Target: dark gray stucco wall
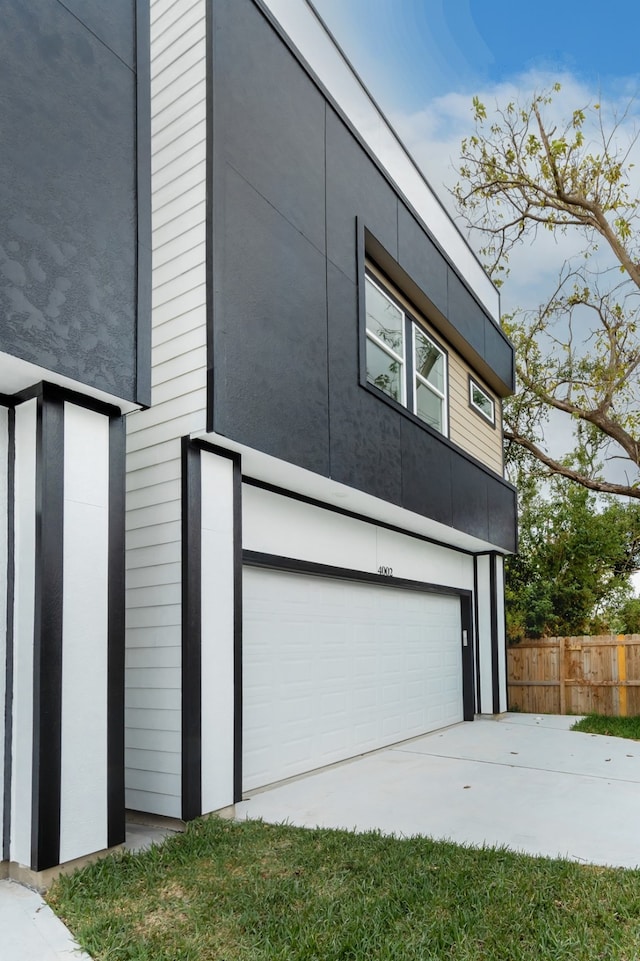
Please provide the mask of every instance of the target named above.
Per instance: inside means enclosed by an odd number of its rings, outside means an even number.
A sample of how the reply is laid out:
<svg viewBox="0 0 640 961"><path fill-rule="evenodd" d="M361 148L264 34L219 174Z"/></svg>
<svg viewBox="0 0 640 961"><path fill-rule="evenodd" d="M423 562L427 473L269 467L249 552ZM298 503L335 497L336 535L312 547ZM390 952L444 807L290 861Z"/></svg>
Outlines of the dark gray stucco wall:
<svg viewBox="0 0 640 961"><path fill-rule="evenodd" d="M501 383L512 383L513 349L473 297L421 225L277 33L254 0L211 0L212 179L213 191L209 274L212 309L210 336L210 425L216 432L508 548L515 547L515 494L508 485L454 448L452 444L404 415L361 386L358 293L363 264L357 252L366 228L441 325L466 344Z"/></svg>
<svg viewBox="0 0 640 961"><path fill-rule="evenodd" d="M137 399L136 350L138 337L137 290L136 13L136 0L22 0L3 0L0 39L0 211L0 350L131 401Z"/></svg>

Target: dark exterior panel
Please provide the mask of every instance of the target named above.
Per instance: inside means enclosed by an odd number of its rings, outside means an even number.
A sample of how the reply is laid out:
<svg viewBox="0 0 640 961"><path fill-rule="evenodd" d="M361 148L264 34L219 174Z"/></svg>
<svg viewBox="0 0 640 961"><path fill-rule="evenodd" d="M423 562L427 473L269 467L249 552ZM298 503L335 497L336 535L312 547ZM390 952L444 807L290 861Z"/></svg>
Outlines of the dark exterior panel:
<svg viewBox="0 0 640 961"><path fill-rule="evenodd" d="M401 424L396 412L390 409L369 393L358 388L358 349L357 288L347 277L330 263L328 269L329 325L329 379L331 478L394 503L399 503L402 495Z"/></svg>
<svg viewBox="0 0 640 961"><path fill-rule="evenodd" d="M149 406L151 402L152 265L151 158L150 55L150 12L148 0L136 0L136 157L137 238L136 255L137 288L136 323L136 401L143 406Z"/></svg>
<svg viewBox="0 0 640 961"><path fill-rule="evenodd" d="M327 106L326 159L327 181L327 258L353 281L357 281L357 270L355 240L356 217L360 218L396 260L398 245L398 200L396 194L339 117L331 108Z"/></svg>
<svg viewBox="0 0 640 961"><path fill-rule="evenodd" d="M134 400L136 392L136 77L131 65L135 0L104 4L96 0L75 0L72 12L57 0L5 0L2 9L2 39L0 43L0 117L3 143L0 159L0 251L0 350L125 399Z"/></svg>
<svg viewBox="0 0 640 961"><path fill-rule="evenodd" d="M448 271L448 283L447 316L451 322L464 339L483 358L485 354L485 317L472 295L453 270L449 266Z"/></svg>
<svg viewBox="0 0 640 961"><path fill-rule="evenodd" d="M215 431L247 445L325 475L329 473L328 438L326 279L325 257L246 181L228 167L225 182L222 267L218 266L214 312L214 347L215 369L213 415Z"/></svg>
<svg viewBox="0 0 640 961"><path fill-rule="evenodd" d="M515 377L514 354L513 348L502 331L497 329L493 324L487 323L485 327L485 337L484 356L487 362L497 374L502 382L508 386L512 392L515 391Z"/></svg>
<svg viewBox="0 0 640 961"><path fill-rule="evenodd" d="M425 293L436 308L445 316L449 316L448 305L448 266L442 255L413 216L401 203L399 207L398 226L399 239L397 259L400 266Z"/></svg>
<svg viewBox="0 0 640 961"><path fill-rule="evenodd" d="M500 484L500 481L495 481L480 467L457 454L452 467L451 487L453 515L452 526L487 541L489 536L488 500L487 489L490 482Z"/></svg>
<svg viewBox="0 0 640 961"><path fill-rule="evenodd" d="M136 55L134 43L135 31L135 12L131 0L64 0L64 6L92 33L97 37L130 68L134 70L136 63Z"/></svg>
<svg viewBox="0 0 640 961"><path fill-rule="evenodd" d="M494 482L490 482L487 488L489 527L489 541L515 553L518 547L517 538L517 491L512 487Z"/></svg>
<svg viewBox="0 0 640 961"><path fill-rule="evenodd" d="M511 347L450 266L446 258L324 92L277 31L257 0L211 0L208 63L213 103L209 134L208 279L208 430L487 540L492 530L488 514L488 490L509 486L417 419L366 385L362 290L365 254L374 258L441 333L444 342L476 359L480 377L491 372L494 359L484 356L488 329L497 334L490 344L500 370L511 367ZM500 548L513 544L515 523L510 496L494 495L492 504L511 513L494 525Z"/></svg>
<svg viewBox="0 0 640 961"><path fill-rule="evenodd" d="M214 124L214 149L266 200L319 250L325 251L324 121L325 107L324 98L293 57L283 54L282 41L250 0L215 0L216 30L214 34Z"/></svg>
<svg viewBox="0 0 640 961"><path fill-rule="evenodd" d="M423 516L427 516L448 526L455 526L452 496L452 475L456 467L457 457L450 449L437 438L417 427L412 422L402 419L402 506Z"/></svg>

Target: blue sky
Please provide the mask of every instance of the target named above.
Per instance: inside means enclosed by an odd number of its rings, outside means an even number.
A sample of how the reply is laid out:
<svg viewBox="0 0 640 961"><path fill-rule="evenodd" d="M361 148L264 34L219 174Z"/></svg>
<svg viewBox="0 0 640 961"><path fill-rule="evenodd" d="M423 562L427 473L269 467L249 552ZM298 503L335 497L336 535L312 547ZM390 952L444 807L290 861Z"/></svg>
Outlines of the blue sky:
<svg viewBox="0 0 640 961"><path fill-rule="evenodd" d="M467 93L508 80L532 69L568 74L589 85L614 94L621 85L628 92L640 89L640 58L637 41L640 30L640 5L637 0L618 0L607 17L607 8L585 0L537 0L536 4L507 0L312 0L382 107L387 111L423 109L430 99L450 92Z"/></svg>

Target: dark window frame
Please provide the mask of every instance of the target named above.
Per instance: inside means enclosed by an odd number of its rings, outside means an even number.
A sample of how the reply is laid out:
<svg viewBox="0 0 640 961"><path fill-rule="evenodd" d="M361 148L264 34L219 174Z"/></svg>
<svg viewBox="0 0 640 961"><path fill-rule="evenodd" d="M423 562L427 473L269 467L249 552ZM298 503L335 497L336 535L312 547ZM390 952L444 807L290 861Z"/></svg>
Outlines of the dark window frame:
<svg viewBox="0 0 640 961"><path fill-rule="evenodd" d="M392 289L375 273L365 265L364 274L361 287L362 308L361 313L361 347L360 382L363 387L423 428L437 436L449 439L450 418L449 371L449 352L440 340L395 296ZM368 280L403 314L403 375L404 401L397 400L367 379L367 342L371 339L367 328L366 313L366 288ZM428 388L442 400L442 412L443 430L433 426L417 414L415 408L415 383L417 374L415 368L415 344L414 329L427 338L443 356L445 389L443 395L432 385L428 384Z"/></svg>
<svg viewBox="0 0 640 961"><path fill-rule="evenodd" d="M494 429L496 429L496 400L486 388L473 376L469 373L468 378L468 406L473 411ZM474 387L490 401L492 406L492 418L485 413L480 406L474 403L473 398L473 389Z"/></svg>

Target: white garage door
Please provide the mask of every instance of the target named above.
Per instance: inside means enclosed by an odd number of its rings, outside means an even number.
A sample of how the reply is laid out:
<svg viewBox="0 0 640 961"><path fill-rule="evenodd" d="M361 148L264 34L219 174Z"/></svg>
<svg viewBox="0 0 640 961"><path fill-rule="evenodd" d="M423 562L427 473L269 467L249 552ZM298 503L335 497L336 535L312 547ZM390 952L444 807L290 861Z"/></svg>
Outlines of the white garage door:
<svg viewBox="0 0 640 961"><path fill-rule="evenodd" d="M376 585L261 569L244 568L243 671L243 786L245 791L289 777L463 720L460 602L457 597L421 593Z"/></svg>

